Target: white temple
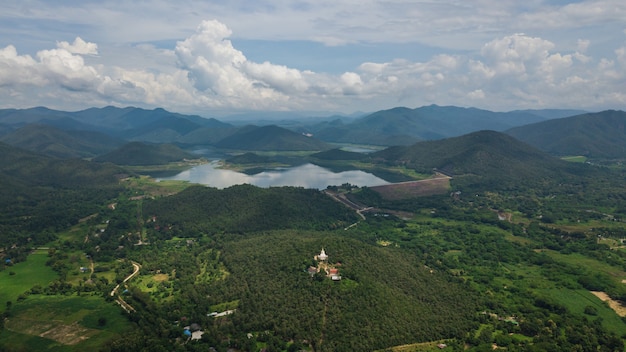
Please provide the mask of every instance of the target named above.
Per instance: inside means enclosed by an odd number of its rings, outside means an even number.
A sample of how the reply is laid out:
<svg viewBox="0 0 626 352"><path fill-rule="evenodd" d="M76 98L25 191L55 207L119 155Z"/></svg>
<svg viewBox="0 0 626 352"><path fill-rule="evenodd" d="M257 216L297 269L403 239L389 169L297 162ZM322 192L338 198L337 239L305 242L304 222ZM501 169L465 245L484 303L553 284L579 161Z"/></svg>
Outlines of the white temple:
<svg viewBox="0 0 626 352"><path fill-rule="evenodd" d="M328 259L328 255L326 254L324 249L322 247L322 249L319 255L317 255L317 260L322 261L324 261Z"/></svg>

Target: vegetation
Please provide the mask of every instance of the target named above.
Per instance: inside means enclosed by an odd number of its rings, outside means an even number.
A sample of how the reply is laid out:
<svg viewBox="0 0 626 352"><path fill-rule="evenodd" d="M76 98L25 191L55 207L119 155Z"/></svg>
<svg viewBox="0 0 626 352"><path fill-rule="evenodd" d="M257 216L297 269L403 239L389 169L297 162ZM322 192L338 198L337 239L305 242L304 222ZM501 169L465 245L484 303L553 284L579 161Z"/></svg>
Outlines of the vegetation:
<svg viewBox="0 0 626 352"><path fill-rule="evenodd" d="M0 215L0 313L0 350L103 351L358 351L385 350L408 351L438 350L441 343L450 351L489 351L495 348L510 351L624 351L626 323L619 308L626 302L625 198L623 169L562 161L500 133L481 131L461 137L387 149L363 158L346 160L344 153L333 151L312 156L341 168L352 164L420 180L437 171L451 177L436 185L437 192L411 193L401 189L402 197L394 197L371 188L346 185L335 187L359 213L321 192L297 187L258 188L246 184L221 190L182 183L156 183L112 165L52 159L0 144ZM314 257L323 247L330 257L322 263ZM342 278L333 280L325 271L332 267Z"/></svg>
<svg viewBox="0 0 626 352"><path fill-rule="evenodd" d="M118 146L124 144L123 140L111 137L101 132L89 131L64 131L52 126L40 124L30 124L16 130L0 138L2 142L18 147L50 156L67 159L72 158L87 158L108 152Z"/></svg>
<svg viewBox="0 0 626 352"><path fill-rule="evenodd" d="M175 145L169 144L150 145L139 142L132 142L126 144L119 148L106 154L96 157L93 161L102 162L110 162L119 165L131 165L138 166L166 164L172 162L181 161L184 159L192 159L196 157L191 154L184 151Z"/></svg>
<svg viewBox="0 0 626 352"><path fill-rule="evenodd" d="M315 138L306 136L274 125L260 127L252 126L248 126L225 138L218 142L216 146L226 149L264 151L317 151L329 148L327 144Z"/></svg>
<svg viewBox="0 0 626 352"><path fill-rule="evenodd" d="M505 132L514 137L549 153L560 156L579 155L594 159L626 159L626 134L624 130L624 124L626 120L626 112L609 110L597 113L588 113L566 118L550 120L534 124L517 127Z"/></svg>

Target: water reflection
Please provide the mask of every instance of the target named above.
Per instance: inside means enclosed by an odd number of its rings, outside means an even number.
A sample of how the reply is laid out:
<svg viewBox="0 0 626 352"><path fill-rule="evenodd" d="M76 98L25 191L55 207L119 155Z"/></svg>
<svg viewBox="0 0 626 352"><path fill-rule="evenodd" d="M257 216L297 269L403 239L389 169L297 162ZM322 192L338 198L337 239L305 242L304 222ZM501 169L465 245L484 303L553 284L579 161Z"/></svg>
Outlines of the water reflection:
<svg viewBox="0 0 626 352"><path fill-rule="evenodd" d="M161 180L182 180L218 188L224 188L239 184L252 184L260 187L283 186L293 186L318 189L324 189L330 185L339 185L347 183L359 186L371 186L387 184L385 180L360 170L353 170L336 173L313 164L305 164L300 166L287 168L264 171L254 175L249 175L231 170L217 169L218 163L213 162L197 166L171 177L161 178Z"/></svg>

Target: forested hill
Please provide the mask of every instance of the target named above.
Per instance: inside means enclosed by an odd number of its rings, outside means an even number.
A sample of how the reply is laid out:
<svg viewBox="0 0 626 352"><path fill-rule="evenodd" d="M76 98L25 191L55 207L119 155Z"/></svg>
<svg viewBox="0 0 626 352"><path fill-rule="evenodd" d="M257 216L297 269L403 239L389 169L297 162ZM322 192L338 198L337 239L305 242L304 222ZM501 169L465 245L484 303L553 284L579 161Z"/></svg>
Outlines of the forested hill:
<svg viewBox="0 0 626 352"><path fill-rule="evenodd" d="M622 111L609 110L601 112L585 114L569 117L546 121L510 129L506 133L514 137L549 153L561 156L583 155L592 158L610 159L617 158L626 158L626 112Z"/></svg>
<svg viewBox="0 0 626 352"><path fill-rule="evenodd" d="M52 126L41 124L30 124L16 130L1 137L0 141L4 142L13 146L25 149L50 156L61 158L89 158L112 150L118 146L122 145L125 141L94 131L66 131Z"/></svg>
<svg viewBox="0 0 626 352"><path fill-rule="evenodd" d="M0 143L0 175L26 187L43 186L49 187L72 188L84 187L93 188L106 188L110 186L117 186L120 176L128 172L111 164L100 164L77 159L63 160L52 158Z"/></svg>
<svg viewBox="0 0 626 352"><path fill-rule="evenodd" d="M101 156L94 158L94 161L101 162L111 162L118 165L154 165L165 164L170 162L181 161L184 159L192 159L196 157L172 144L165 144L153 145L140 142L132 142L126 144L119 148Z"/></svg>
<svg viewBox="0 0 626 352"><path fill-rule="evenodd" d="M248 126L241 129L233 135L225 138L216 144L219 148L245 150L270 151L280 150L281 151L315 151L327 149L329 148L327 144L315 138L306 136L274 125L260 127L254 126Z"/></svg>
<svg viewBox="0 0 626 352"><path fill-rule="evenodd" d="M35 244L41 244L52 239L47 237L51 231L62 229L84 217L98 211L105 202L117 196L121 189L119 178L123 176L125 171L111 164L99 164L78 159L64 160L55 159L0 143L0 247L9 247L28 238Z"/></svg>
<svg viewBox="0 0 626 352"><path fill-rule="evenodd" d="M441 140L419 142L411 146L391 147L382 151L370 154L375 161L395 165L402 165L424 173L429 173L436 169L444 172L455 177L455 182L467 181L480 187L499 188L505 188L516 187L516 183L540 183L544 180L583 175L589 172L590 168L586 165L575 164L562 161L501 132L489 131L480 131L462 136Z"/></svg>
<svg viewBox="0 0 626 352"><path fill-rule="evenodd" d="M199 236L206 234L229 232L241 232L291 228L320 229L341 228L356 222L358 217L353 211L316 190L290 187L262 188L249 185L239 185L222 190L201 186L190 187L184 191L172 196L145 202L143 213L148 217L156 216L157 221L156 225L162 233L158 237L168 237L183 233L187 236Z"/></svg>

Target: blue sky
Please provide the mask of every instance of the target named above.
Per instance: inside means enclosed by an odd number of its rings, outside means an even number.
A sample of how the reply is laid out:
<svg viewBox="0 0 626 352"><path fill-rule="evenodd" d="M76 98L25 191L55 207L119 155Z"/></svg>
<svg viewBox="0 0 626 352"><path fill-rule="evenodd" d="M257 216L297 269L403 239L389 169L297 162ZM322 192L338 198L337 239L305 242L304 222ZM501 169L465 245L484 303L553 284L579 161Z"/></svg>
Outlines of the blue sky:
<svg viewBox="0 0 626 352"><path fill-rule="evenodd" d="M593 110L626 108L626 3L622 0L567 1L561 0L412 0L284 0L238 1L156 0L134 1L110 0L7 0L0 4L0 108L43 106L69 111L104 105L160 107L173 111L211 116L250 111L312 111L335 112L374 111L399 106L416 107L430 104L468 106L500 111L519 109L561 108Z"/></svg>

